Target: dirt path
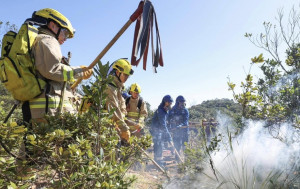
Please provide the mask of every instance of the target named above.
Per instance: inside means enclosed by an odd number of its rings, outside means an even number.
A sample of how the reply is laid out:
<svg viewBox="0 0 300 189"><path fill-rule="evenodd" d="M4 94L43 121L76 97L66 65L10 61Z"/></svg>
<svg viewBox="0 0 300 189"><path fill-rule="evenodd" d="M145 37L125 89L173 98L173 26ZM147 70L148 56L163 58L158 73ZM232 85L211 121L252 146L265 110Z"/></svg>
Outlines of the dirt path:
<svg viewBox="0 0 300 189"><path fill-rule="evenodd" d="M152 161L143 156L145 160L141 162L143 163L137 163L133 165L126 175L128 176L132 176L134 175L137 179L135 183L129 188L131 189L135 189L139 188L146 189L153 189L160 188L168 182L168 180L167 176L158 169L152 162ZM172 153L170 148L168 148L163 150L163 154L165 165L165 169L170 178L173 179L178 176L178 166L175 157ZM150 148L147 152L151 157L153 157L153 153Z"/></svg>

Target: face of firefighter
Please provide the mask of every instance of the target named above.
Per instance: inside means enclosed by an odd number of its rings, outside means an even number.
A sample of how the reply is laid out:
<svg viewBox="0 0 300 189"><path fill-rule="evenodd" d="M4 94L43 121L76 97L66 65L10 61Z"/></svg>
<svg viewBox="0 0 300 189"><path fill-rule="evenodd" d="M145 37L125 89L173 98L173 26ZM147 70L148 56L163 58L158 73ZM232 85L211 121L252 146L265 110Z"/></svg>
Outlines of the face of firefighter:
<svg viewBox="0 0 300 189"><path fill-rule="evenodd" d="M171 107L172 103L170 102L165 102L165 104L164 108L167 110L171 109Z"/></svg>
<svg viewBox="0 0 300 189"><path fill-rule="evenodd" d="M59 39L58 40L61 45L69 38L69 33L67 29L63 28L62 28L60 32Z"/></svg>
<svg viewBox="0 0 300 189"><path fill-rule="evenodd" d="M185 104L186 106L185 102L179 102L178 107L182 109L185 108Z"/></svg>
<svg viewBox="0 0 300 189"><path fill-rule="evenodd" d="M118 75L120 80L122 83L125 83L129 77L129 75L122 73L117 70L116 73L117 77Z"/></svg>
<svg viewBox="0 0 300 189"><path fill-rule="evenodd" d="M65 41L66 41L69 36L69 34L68 30L67 30L63 28L60 31L58 38L58 41L61 46ZM51 21L48 26L50 30L51 29L56 35L58 32L60 27L55 23Z"/></svg>
<svg viewBox="0 0 300 189"><path fill-rule="evenodd" d="M135 92L132 92L131 90L131 94L133 99L137 99L139 97L139 93Z"/></svg>

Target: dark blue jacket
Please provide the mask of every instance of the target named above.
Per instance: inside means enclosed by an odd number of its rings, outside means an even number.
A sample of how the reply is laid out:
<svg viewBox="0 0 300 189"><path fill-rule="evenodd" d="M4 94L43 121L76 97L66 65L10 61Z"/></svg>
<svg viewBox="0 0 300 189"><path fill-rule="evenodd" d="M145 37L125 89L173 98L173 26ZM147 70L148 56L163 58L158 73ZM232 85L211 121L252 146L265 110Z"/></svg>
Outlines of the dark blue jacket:
<svg viewBox="0 0 300 189"><path fill-rule="evenodd" d="M165 110L164 106L164 102L162 102L159 106L157 110L155 111L152 119L151 128L151 134L153 135L158 134L154 132L162 132L167 133L168 136L166 137L170 137L170 134L167 128L167 125L168 111Z"/></svg>
<svg viewBox="0 0 300 189"><path fill-rule="evenodd" d="M169 115L168 119L170 124L170 128L174 128L184 126L189 126L189 113L187 109L188 108L179 108L179 106L177 102L174 107L169 111ZM188 131L188 128L187 129Z"/></svg>

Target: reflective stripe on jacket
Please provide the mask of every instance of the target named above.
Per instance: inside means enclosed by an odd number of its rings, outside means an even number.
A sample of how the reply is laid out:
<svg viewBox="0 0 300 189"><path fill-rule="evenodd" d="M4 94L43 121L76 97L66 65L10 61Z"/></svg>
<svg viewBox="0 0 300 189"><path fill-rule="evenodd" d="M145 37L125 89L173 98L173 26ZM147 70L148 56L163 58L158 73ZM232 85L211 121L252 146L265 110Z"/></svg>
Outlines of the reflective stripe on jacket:
<svg viewBox="0 0 300 189"><path fill-rule="evenodd" d="M46 98L44 97L40 97L42 98L36 98L29 101L30 103L30 107L31 109L38 108L46 108ZM48 100L48 108L59 108L60 106L60 97L55 96L53 97L49 97ZM69 100L65 99L63 105L64 108L73 108L73 107Z"/></svg>

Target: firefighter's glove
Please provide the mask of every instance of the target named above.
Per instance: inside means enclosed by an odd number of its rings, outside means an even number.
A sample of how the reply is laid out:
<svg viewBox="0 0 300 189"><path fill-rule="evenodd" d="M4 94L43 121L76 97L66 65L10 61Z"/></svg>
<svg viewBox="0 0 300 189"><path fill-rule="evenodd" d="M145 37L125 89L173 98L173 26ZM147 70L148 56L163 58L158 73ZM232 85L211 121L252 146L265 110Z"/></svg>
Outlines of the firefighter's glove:
<svg viewBox="0 0 300 189"><path fill-rule="evenodd" d="M93 69L88 69L88 67L84 66L79 66L82 68L83 72L83 79L85 80L90 78L93 73Z"/></svg>
<svg viewBox="0 0 300 189"><path fill-rule="evenodd" d="M120 138L126 141L128 141L130 137L130 131L128 130L126 131L121 131L120 137L122 137Z"/></svg>

